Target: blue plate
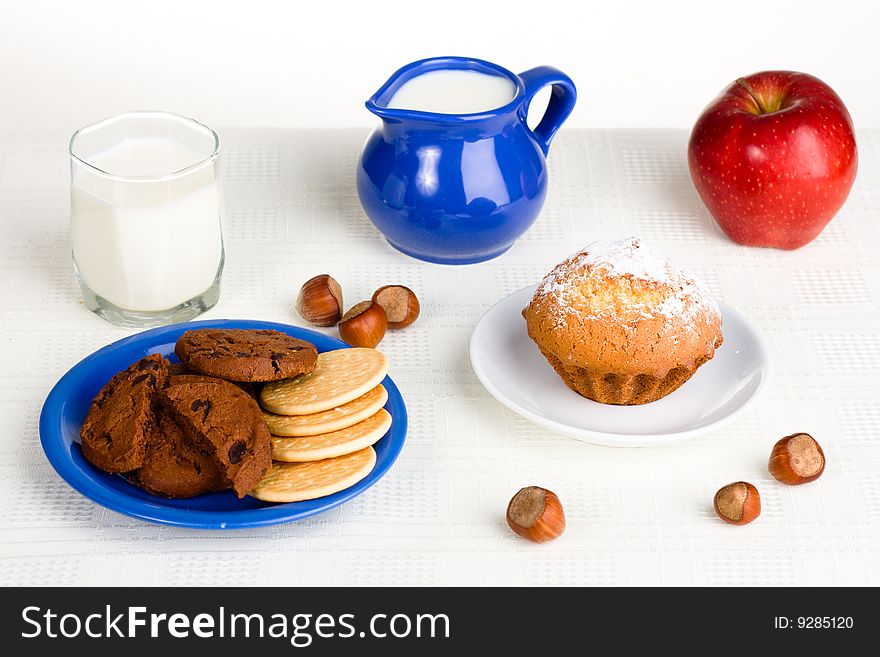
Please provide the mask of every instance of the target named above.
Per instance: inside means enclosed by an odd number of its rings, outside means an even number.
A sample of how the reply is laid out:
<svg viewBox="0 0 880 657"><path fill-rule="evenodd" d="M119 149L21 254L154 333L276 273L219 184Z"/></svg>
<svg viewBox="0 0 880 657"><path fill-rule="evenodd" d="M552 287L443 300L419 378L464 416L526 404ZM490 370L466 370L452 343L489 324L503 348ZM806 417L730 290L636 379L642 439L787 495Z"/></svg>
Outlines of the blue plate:
<svg viewBox="0 0 880 657"><path fill-rule="evenodd" d="M293 521L323 512L354 498L376 483L390 468L401 451L407 431L407 415L403 399L397 387L388 376L382 382L389 396L385 409L394 417L391 429L374 447L377 457L375 467L368 476L346 490L314 500L284 504L266 503L249 497L239 500L230 490L186 499L173 500L152 495L132 485L120 476L106 473L96 468L84 458L79 445L79 431L93 398L113 375L146 355L160 353L176 363L174 348L176 340L186 330L202 328L273 329L313 343L320 352L348 347L344 342L307 329L277 323L243 320L209 320L168 326L143 332L115 342L88 356L64 375L51 391L43 406L40 419L40 431L42 447L55 470L78 492L101 505L118 512L155 523L203 529L234 529L263 526Z"/></svg>

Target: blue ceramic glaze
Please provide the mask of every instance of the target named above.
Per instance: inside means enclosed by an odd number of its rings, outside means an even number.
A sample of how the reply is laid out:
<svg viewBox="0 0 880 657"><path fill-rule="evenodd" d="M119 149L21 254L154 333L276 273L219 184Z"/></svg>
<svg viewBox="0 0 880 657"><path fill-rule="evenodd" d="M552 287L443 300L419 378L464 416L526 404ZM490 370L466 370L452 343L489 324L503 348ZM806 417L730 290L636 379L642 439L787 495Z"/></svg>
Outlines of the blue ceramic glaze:
<svg viewBox="0 0 880 657"><path fill-rule="evenodd" d="M571 79L556 68L542 66L517 75L497 65L478 59L455 57L425 59L400 68L365 105L383 121L367 140L357 173L358 194L367 215L393 247L406 254L427 261L446 264L466 264L484 261L501 255L531 226L542 208L547 188L546 156L553 137L574 107L577 92ZM511 102L492 111L475 114L446 114L387 108L396 90L409 80L426 72L451 69L468 70L509 78L517 90ZM529 104L537 91L552 84L552 95L547 111L533 132L526 123Z"/></svg>

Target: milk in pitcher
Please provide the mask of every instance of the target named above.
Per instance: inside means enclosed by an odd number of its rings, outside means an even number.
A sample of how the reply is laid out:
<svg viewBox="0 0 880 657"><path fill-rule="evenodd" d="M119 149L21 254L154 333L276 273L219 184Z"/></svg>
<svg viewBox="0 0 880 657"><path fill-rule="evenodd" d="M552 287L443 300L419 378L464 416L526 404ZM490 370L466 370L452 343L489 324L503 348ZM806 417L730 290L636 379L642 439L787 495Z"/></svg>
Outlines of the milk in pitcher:
<svg viewBox="0 0 880 657"><path fill-rule="evenodd" d="M408 80L396 91L388 104L388 109L401 109L446 114L473 114L487 112L507 105L515 97L517 87L506 77L499 75L492 75L471 70L449 69L425 72Z"/></svg>

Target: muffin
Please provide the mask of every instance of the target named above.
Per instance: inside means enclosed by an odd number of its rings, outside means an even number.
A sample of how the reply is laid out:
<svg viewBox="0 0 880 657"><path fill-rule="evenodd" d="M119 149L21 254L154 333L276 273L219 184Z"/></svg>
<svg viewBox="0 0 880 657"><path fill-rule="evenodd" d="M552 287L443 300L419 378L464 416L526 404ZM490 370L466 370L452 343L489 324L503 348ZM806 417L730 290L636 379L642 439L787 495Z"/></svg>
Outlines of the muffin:
<svg viewBox="0 0 880 657"><path fill-rule="evenodd" d="M699 367L711 359L723 341L721 329L722 319L717 303L704 286L663 254L633 238L623 240L595 242L558 264L540 283L529 305L523 311L529 336L566 384L584 397L606 404L632 405L649 403L668 395L687 381Z"/></svg>

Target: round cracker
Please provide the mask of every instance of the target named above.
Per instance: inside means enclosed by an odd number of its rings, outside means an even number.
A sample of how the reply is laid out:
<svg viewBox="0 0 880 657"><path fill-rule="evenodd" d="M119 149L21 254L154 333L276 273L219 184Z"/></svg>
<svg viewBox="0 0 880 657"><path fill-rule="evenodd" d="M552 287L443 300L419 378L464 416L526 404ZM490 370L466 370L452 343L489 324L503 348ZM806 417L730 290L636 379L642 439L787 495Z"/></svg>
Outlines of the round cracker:
<svg viewBox="0 0 880 657"><path fill-rule="evenodd" d="M315 369L311 372L291 379L268 383L261 391L261 399L264 409L279 415L305 415L326 411L357 399L381 383L387 373L389 365L386 357L378 350L366 348L351 348L319 353Z"/></svg>
<svg viewBox="0 0 880 657"><path fill-rule="evenodd" d="M372 447L366 448L340 457L303 463L292 463L274 462L270 468L257 485L249 494L262 501L284 503L308 500L326 496L349 488L367 476L376 464L376 453Z"/></svg>
<svg viewBox="0 0 880 657"><path fill-rule="evenodd" d="M293 462L302 462L315 461L345 455L372 445L382 438L392 425L392 416L384 409L380 409L374 415L356 424L340 430L319 435L298 437L271 436L272 458L278 461Z"/></svg>
<svg viewBox="0 0 880 657"><path fill-rule="evenodd" d="M354 425L372 416L385 405L388 399L387 390L380 384L355 400L323 412L306 415L292 416L280 415L264 412L264 418L271 433L281 437L293 437L314 436L338 431Z"/></svg>

